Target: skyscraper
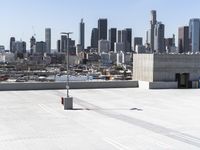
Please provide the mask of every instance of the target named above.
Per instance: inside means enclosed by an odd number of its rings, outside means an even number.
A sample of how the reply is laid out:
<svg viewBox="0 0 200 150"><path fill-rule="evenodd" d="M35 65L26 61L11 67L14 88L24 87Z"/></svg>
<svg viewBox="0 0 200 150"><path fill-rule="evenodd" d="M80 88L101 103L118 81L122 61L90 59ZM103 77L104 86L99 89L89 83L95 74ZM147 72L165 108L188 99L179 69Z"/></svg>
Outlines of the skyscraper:
<svg viewBox="0 0 200 150"><path fill-rule="evenodd" d="M132 48L132 29L131 28L127 28L123 30L118 30L117 41L119 43L123 43L124 47L123 45L124 49L123 47L124 52L131 52Z"/></svg>
<svg viewBox="0 0 200 150"><path fill-rule="evenodd" d="M45 31L45 37L46 47L46 51L47 53L51 53L51 29L50 28L46 28Z"/></svg>
<svg viewBox="0 0 200 150"><path fill-rule="evenodd" d="M164 38L165 27L164 24L160 23L162 22L157 22L155 26L154 33L154 48L155 52L160 53L165 53Z"/></svg>
<svg viewBox="0 0 200 150"><path fill-rule="evenodd" d="M15 43L16 53L18 54L22 54L26 53L26 42L24 41L16 41Z"/></svg>
<svg viewBox="0 0 200 150"><path fill-rule="evenodd" d="M116 28L113 28L109 29L109 39L111 46L111 51L114 51L114 42L115 44L116 40L117 35L116 37L117 31L117 29Z"/></svg>
<svg viewBox="0 0 200 150"><path fill-rule="evenodd" d="M99 40L98 43L98 53L108 53L110 50L110 41L106 40Z"/></svg>
<svg viewBox="0 0 200 150"><path fill-rule="evenodd" d="M125 45L126 49L125 47L126 51L127 52L131 52L132 50L132 29L130 28L126 28L126 41Z"/></svg>
<svg viewBox="0 0 200 150"><path fill-rule="evenodd" d="M98 29L97 28L93 28L92 30L91 37L91 48L96 48L97 50L98 46Z"/></svg>
<svg viewBox="0 0 200 150"><path fill-rule="evenodd" d="M118 43L122 42L122 30L118 30L117 33L117 41Z"/></svg>
<svg viewBox="0 0 200 150"><path fill-rule="evenodd" d="M30 40L30 53L32 54L37 51L35 51L36 45L36 40L34 36L32 36Z"/></svg>
<svg viewBox="0 0 200 150"><path fill-rule="evenodd" d="M157 22L156 18L157 14L156 16L156 10L152 10L151 13L150 29L151 32L150 33L150 46L152 51L154 51L155 47L154 49L154 32L155 26Z"/></svg>
<svg viewBox="0 0 200 150"><path fill-rule="evenodd" d="M136 45L143 45L143 41L142 37L135 37L134 40L134 48L132 49L136 50Z"/></svg>
<svg viewBox="0 0 200 150"><path fill-rule="evenodd" d="M127 31L125 30L121 30L121 42L123 42L125 44L127 40Z"/></svg>
<svg viewBox="0 0 200 150"><path fill-rule="evenodd" d="M151 30L152 29L146 31L146 43L144 43L150 45L151 41L150 43L151 35Z"/></svg>
<svg viewBox="0 0 200 150"><path fill-rule="evenodd" d="M69 46L68 44L69 48L68 51L69 49L69 55L76 55L76 51L75 40L72 40L70 37L66 42L66 43L69 42Z"/></svg>
<svg viewBox="0 0 200 150"><path fill-rule="evenodd" d="M107 40L107 19L104 18L100 18L98 21L98 40Z"/></svg>
<svg viewBox="0 0 200 150"><path fill-rule="evenodd" d="M47 47L46 42L42 41L38 42L36 42L36 53L43 54L45 53L47 48L46 49L46 45Z"/></svg>
<svg viewBox="0 0 200 150"><path fill-rule="evenodd" d="M123 44L123 52L128 51L126 50L127 38L127 32L124 28L124 30L121 30L121 41Z"/></svg>
<svg viewBox="0 0 200 150"><path fill-rule="evenodd" d="M199 52L200 48L200 19L194 18L196 19L190 19L189 26L189 34L190 48L192 52Z"/></svg>
<svg viewBox="0 0 200 150"><path fill-rule="evenodd" d="M173 39L174 38L165 38L164 42L164 46L166 53L171 53L172 51L173 46L174 48Z"/></svg>
<svg viewBox="0 0 200 150"><path fill-rule="evenodd" d="M65 52L67 47L67 36L65 35L61 35L60 49L60 52Z"/></svg>
<svg viewBox="0 0 200 150"><path fill-rule="evenodd" d="M15 51L15 37L11 37L10 40L10 52L14 53Z"/></svg>
<svg viewBox="0 0 200 150"><path fill-rule="evenodd" d="M120 47L120 51L125 52L126 50L127 37L127 33L126 29L122 30L118 30L117 33L117 39L116 46L118 50Z"/></svg>
<svg viewBox="0 0 200 150"><path fill-rule="evenodd" d="M189 48L189 26L182 26L184 27L179 27L178 32L178 45L179 53L186 53L190 51Z"/></svg>
<svg viewBox="0 0 200 150"><path fill-rule="evenodd" d="M81 49L84 50L85 46L85 22L84 24L83 19L81 19L80 26L80 41L79 42L81 46Z"/></svg>
<svg viewBox="0 0 200 150"><path fill-rule="evenodd" d="M57 51L60 52L61 52L61 40L57 40Z"/></svg>

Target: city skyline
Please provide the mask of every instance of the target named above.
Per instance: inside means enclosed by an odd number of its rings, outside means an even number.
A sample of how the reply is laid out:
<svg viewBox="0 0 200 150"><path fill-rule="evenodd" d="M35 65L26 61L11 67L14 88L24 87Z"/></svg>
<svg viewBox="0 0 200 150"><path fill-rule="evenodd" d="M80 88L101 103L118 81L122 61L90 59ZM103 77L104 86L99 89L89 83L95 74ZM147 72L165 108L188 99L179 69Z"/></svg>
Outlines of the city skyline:
<svg viewBox="0 0 200 150"><path fill-rule="evenodd" d="M150 14L148 13L152 10L157 10L157 19L162 21L165 25L166 31L166 37L170 37L175 33L177 41L178 28L189 24L189 19L194 18L200 18L200 11L198 8L199 1L195 0L191 3L191 1L187 0L182 1L182 3L170 0L169 1L153 0L148 1L140 0L142 1L134 0L127 0L117 3L113 0L107 1L104 0L95 2L91 0L87 0L83 2L79 0L69 1L60 0L56 1L50 0L47 2L37 0L33 1L18 0L20 1L3 1L0 12L2 15L1 19L0 38L0 45L4 45L9 50L9 41L12 36L16 38L16 41L22 40L27 42L27 47L29 50L30 45L29 41L32 35L36 34L36 41L45 41L45 28L51 28L52 32L52 48L56 49L56 42L60 37L59 33L63 31L73 31L72 39L76 40L76 44L78 44L79 34L79 23L81 18L84 18L86 31L85 40L86 46L90 46L90 40L92 29L98 27L98 18L108 18L108 29L115 28L121 30L125 28L132 28L133 32L133 37L143 37L145 41L146 30L149 29Z"/></svg>

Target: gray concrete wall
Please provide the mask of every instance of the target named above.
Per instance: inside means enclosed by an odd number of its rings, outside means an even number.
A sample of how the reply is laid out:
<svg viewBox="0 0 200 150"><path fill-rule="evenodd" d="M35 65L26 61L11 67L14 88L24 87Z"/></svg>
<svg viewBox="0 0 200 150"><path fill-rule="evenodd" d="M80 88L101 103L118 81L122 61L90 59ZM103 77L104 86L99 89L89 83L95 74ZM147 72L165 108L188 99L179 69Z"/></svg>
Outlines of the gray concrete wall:
<svg viewBox="0 0 200 150"><path fill-rule="evenodd" d="M150 54L133 54L133 80L139 81L137 80L144 81L151 81L149 82L153 81L153 63L154 55Z"/></svg>
<svg viewBox="0 0 200 150"><path fill-rule="evenodd" d="M70 89L83 89L108 88L133 88L138 87L138 81L86 81L82 82L70 82L69 87L70 85ZM38 82L36 83L0 83L0 91L25 90L44 90L61 89L66 89L66 83L62 82L58 83L47 82L47 83L42 82Z"/></svg>
<svg viewBox="0 0 200 150"><path fill-rule="evenodd" d="M177 89L178 87L178 86L177 82L149 82L149 89Z"/></svg>
<svg viewBox="0 0 200 150"><path fill-rule="evenodd" d="M153 77L153 81L175 81L175 77L176 73L189 73L190 75L190 79L191 81L198 80L200 76L200 54L159 54L154 54L154 68Z"/></svg>

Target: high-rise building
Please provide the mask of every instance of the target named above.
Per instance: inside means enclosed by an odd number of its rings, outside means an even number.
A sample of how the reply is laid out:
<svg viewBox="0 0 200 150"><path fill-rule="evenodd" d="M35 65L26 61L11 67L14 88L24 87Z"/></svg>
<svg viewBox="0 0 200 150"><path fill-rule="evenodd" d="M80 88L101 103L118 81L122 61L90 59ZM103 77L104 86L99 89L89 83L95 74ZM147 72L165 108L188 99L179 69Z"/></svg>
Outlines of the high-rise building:
<svg viewBox="0 0 200 150"><path fill-rule="evenodd" d="M165 38L164 42L164 46L166 53L169 53L173 51L171 50L174 46L173 42L173 38Z"/></svg>
<svg viewBox="0 0 200 150"><path fill-rule="evenodd" d="M160 53L165 53L164 38L165 27L164 24L160 23L162 22L157 22L156 26L155 24L154 35L154 48L155 52Z"/></svg>
<svg viewBox="0 0 200 150"><path fill-rule="evenodd" d="M61 40L60 44L61 42L60 47L60 52L65 52L67 47L67 36L65 35L61 35Z"/></svg>
<svg viewBox="0 0 200 150"><path fill-rule="evenodd" d="M10 40L10 52L14 53L15 51L15 37L11 37Z"/></svg>
<svg viewBox="0 0 200 150"><path fill-rule="evenodd" d="M117 41L117 43L123 43L124 47L123 49L125 50L122 52L131 52L132 50L132 29L131 28L127 28L123 30L118 30Z"/></svg>
<svg viewBox="0 0 200 150"><path fill-rule="evenodd" d="M127 40L127 31L125 30L121 30L121 42L125 43L124 44L124 46Z"/></svg>
<svg viewBox="0 0 200 150"><path fill-rule="evenodd" d="M30 52L31 54L35 53L36 44L36 40L34 36L32 36L30 40Z"/></svg>
<svg viewBox="0 0 200 150"><path fill-rule="evenodd" d="M107 53L110 51L110 41L106 40L99 40L98 43L98 53L104 53L102 52Z"/></svg>
<svg viewBox="0 0 200 150"><path fill-rule="evenodd" d="M179 53L186 53L190 51L189 46L189 26L182 26L184 27L179 27L178 32L178 45Z"/></svg>
<svg viewBox="0 0 200 150"><path fill-rule="evenodd" d="M175 34L172 35L173 42L173 46L176 47L175 38Z"/></svg>
<svg viewBox="0 0 200 150"><path fill-rule="evenodd" d="M81 49L84 50L85 46L85 22L84 24L83 19L81 19L80 26L80 39L79 44L81 45Z"/></svg>
<svg viewBox="0 0 200 150"><path fill-rule="evenodd" d="M124 48L122 49L124 49L123 53L127 51L126 49L127 47L126 48L127 42L127 31L124 29L125 30L121 30L121 41L123 44Z"/></svg>
<svg viewBox="0 0 200 150"><path fill-rule="evenodd" d="M76 55L78 55L82 50L82 45L78 44L76 46Z"/></svg>
<svg viewBox="0 0 200 150"><path fill-rule="evenodd" d="M61 40L57 40L57 51L60 52L61 52Z"/></svg>
<svg viewBox="0 0 200 150"><path fill-rule="evenodd" d="M114 52L116 53L120 53L121 51L124 52L125 51L124 48L124 46L125 48L124 43L120 42L116 42L114 46Z"/></svg>
<svg viewBox="0 0 200 150"><path fill-rule="evenodd" d="M46 51L47 53L51 53L51 29L50 28L46 28L45 31L45 37L46 47Z"/></svg>
<svg viewBox="0 0 200 150"><path fill-rule="evenodd" d="M105 18L100 18L98 21L98 40L107 40L107 19Z"/></svg>
<svg viewBox="0 0 200 150"><path fill-rule="evenodd" d="M98 46L98 29L97 28L93 28L92 30L91 37L91 48L96 48L97 50Z"/></svg>
<svg viewBox="0 0 200 150"><path fill-rule="evenodd" d="M70 38L68 39L66 35L61 35L60 48L60 52L65 52L69 51L69 55L76 55L76 51L75 40L73 40ZM68 48L67 50L67 46L68 44Z"/></svg>
<svg viewBox="0 0 200 150"><path fill-rule="evenodd" d="M192 52L199 52L200 50L200 19L194 18L196 19L190 19L189 26L189 34L190 48Z"/></svg>
<svg viewBox="0 0 200 150"><path fill-rule="evenodd" d="M155 25L157 22L157 15L156 10L151 10L151 23Z"/></svg>
<svg viewBox="0 0 200 150"><path fill-rule="evenodd" d="M151 41L150 43L151 35L151 30L147 30L146 33L146 43L144 44L150 45Z"/></svg>
<svg viewBox="0 0 200 150"><path fill-rule="evenodd" d="M126 52L131 52L132 50L132 29L130 28L126 28L126 39L125 46Z"/></svg>
<svg viewBox="0 0 200 150"><path fill-rule="evenodd" d="M122 30L118 30L117 33L117 43L123 42L122 41Z"/></svg>
<svg viewBox="0 0 200 150"><path fill-rule="evenodd" d="M116 41L117 35L116 37L117 31L117 29L116 28L112 28L110 29L109 30L109 40L111 44L111 51L114 51L114 44Z"/></svg>
<svg viewBox="0 0 200 150"><path fill-rule="evenodd" d="M152 10L151 13L150 29L151 32L150 33L150 46L152 51L154 51L155 50L154 45L154 32L155 26L157 22L156 15L156 10Z"/></svg>
<svg viewBox="0 0 200 150"><path fill-rule="evenodd" d="M0 53L5 52L5 46L4 45L0 45Z"/></svg>
<svg viewBox="0 0 200 150"><path fill-rule="evenodd" d="M44 54L46 51L46 42L42 41L38 42L36 42L36 53Z"/></svg>
<svg viewBox="0 0 200 150"><path fill-rule="evenodd" d="M143 45L143 38L141 37L134 37L134 50L136 50L136 45L141 45L139 46Z"/></svg>
<svg viewBox="0 0 200 150"><path fill-rule="evenodd" d="M16 41L15 44L15 48L14 52L17 58L23 59L24 57L25 52L26 54L26 42L22 41Z"/></svg>
<svg viewBox="0 0 200 150"><path fill-rule="evenodd" d="M75 40L73 40L70 38L69 38L66 43L69 42L69 46L68 44L69 48L68 51L69 49L69 55L76 55L76 51Z"/></svg>
<svg viewBox="0 0 200 150"><path fill-rule="evenodd" d="M18 54L22 54L26 53L26 42L22 41L16 41L15 44L15 52Z"/></svg>

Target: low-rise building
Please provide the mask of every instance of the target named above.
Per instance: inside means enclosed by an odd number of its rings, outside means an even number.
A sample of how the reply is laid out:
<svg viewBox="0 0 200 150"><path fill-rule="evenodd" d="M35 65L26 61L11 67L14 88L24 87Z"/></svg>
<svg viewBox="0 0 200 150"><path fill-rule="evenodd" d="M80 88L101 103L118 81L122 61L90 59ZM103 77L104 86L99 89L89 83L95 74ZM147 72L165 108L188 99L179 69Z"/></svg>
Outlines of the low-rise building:
<svg viewBox="0 0 200 150"><path fill-rule="evenodd" d="M163 83L163 87L164 86L168 83L167 87L171 88L169 84L171 84L172 88L187 88L192 87L192 82L197 82L200 78L200 54L134 54L133 57L133 79L136 80L151 82L156 83ZM162 84L160 84L161 87L162 89Z"/></svg>

